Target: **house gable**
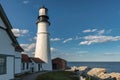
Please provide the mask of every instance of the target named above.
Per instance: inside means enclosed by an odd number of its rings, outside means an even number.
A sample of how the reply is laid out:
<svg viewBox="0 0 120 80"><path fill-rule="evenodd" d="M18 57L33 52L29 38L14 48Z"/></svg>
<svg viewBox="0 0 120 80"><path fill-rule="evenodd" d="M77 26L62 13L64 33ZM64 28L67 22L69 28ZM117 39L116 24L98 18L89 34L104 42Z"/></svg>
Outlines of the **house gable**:
<svg viewBox="0 0 120 80"><path fill-rule="evenodd" d="M1 28L2 28L6 29L5 25L0 15L0 24Z"/></svg>
<svg viewBox="0 0 120 80"><path fill-rule="evenodd" d="M20 55L16 55L14 54L19 53L23 51L23 50L19 45L17 41L15 36L13 35L12 30L11 32L12 27L3 9L1 5L0 4L0 61L1 61L0 63L5 63L1 65L0 68L6 71L2 72L0 69L0 80L12 80L14 78L14 74L17 72L14 70L18 70L17 73L20 72L21 72L21 57ZM16 66L15 62L16 64L16 61L19 65ZM5 58L1 57L2 56L6 57Z"/></svg>
<svg viewBox="0 0 120 80"><path fill-rule="evenodd" d="M3 9L1 5L0 6L0 31L1 29L5 31L6 31L6 32L11 41L12 41L11 44L15 49L15 51L20 52L24 51L23 50L20 46L16 39L16 38L12 32L12 30L11 32L12 27ZM5 35L6 35L6 34L2 34ZM0 37L1 37L1 36L0 35Z"/></svg>
<svg viewBox="0 0 120 80"><path fill-rule="evenodd" d="M33 62L34 60L34 63L45 63L45 62L38 58L32 57L30 58Z"/></svg>
<svg viewBox="0 0 120 80"><path fill-rule="evenodd" d="M28 55L26 54L22 54L22 62L25 63L30 63L31 61Z"/></svg>
<svg viewBox="0 0 120 80"><path fill-rule="evenodd" d="M1 36L0 41L0 46L1 44L0 49L0 54L9 55L14 55L15 52L13 51L15 51L13 46L11 44L12 42L7 34L5 30L1 29L0 30L0 38Z"/></svg>

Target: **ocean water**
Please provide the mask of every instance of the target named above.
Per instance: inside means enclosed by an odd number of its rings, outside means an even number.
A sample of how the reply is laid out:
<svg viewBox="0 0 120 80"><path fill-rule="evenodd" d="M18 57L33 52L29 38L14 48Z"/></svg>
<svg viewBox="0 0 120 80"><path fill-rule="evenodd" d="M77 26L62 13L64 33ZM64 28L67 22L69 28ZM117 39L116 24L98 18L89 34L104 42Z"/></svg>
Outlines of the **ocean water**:
<svg viewBox="0 0 120 80"><path fill-rule="evenodd" d="M106 68L107 70L107 72L119 72L120 74L120 62L68 62L67 66L68 65L70 67L75 66L79 67L80 66L87 66L91 68L96 68L94 67L101 68Z"/></svg>

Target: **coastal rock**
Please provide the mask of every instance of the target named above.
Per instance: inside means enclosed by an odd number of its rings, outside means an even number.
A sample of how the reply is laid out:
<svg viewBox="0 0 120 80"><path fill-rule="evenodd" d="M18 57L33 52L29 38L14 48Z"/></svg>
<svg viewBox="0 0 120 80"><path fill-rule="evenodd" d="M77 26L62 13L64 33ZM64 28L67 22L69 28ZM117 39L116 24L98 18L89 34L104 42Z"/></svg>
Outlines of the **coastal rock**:
<svg viewBox="0 0 120 80"><path fill-rule="evenodd" d="M102 80L113 80L115 79L111 78L111 76L102 72L99 74L95 76L99 78Z"/></svg>
<svg viewBox="0 0 120 80"><path fill-rule="evenodd" d="M79 71L84 71L89 67L87 66L82 66L78 67Z"/></svg>
<svg viewBox="0 0 120 80"><path fill-rule="evenodd" d="M120 73L116 73L114 72L110 73L106 73L106 69L104 68L91 68L87 66L82 66L78 67L75 66L71 67L72 72L73 71L77 71L78 75L79 73L80 79L80 80L84 80L88 79L93 80L120 80Z"/></svg>
<svg viewBox="0 0 120 80"><path fill-rule="evenodd" d="M90 78L91 77L92 80L120 80L120 79L116 79L119 78L120 76L120 74L117 74L117 75L114 73L107 74L106 71L106 69L104 68L94 68L90 70L90 72L89 70L87 74ZM118 78L116 78L116 77L117 77Z"/></svg>
<svg viewBox="0 0 120 80"><path fill-rule="evenodd" d="M111 77L111 76L103 72L101 72L101 73L90 76L89 76L91 80L116 80L116 78L115 77Z"/></svg>
<svg viewBox="0 0 120 80"><path fill-rule="evenodd" d="M87 75L92 76L96 76L102 73L105 73L106 71L106 69L104 68L95 68L91 69L90 71L88 71Z"/></svg>
<svg viewBox="0 0 120 80"><path fill-rule="evenodd" d="M113 78L116 78L116 80L120 80L120 73L117 73L114 72L107 74Z"/></svg>
<svg viewBox="0 0 120 80"><path fill-rule="evenodd" d="M80 66L79 68L78 66L79 73L81 76L86 77L87 77L87 72L92 69L87 66Z"/></svg>
<svg viewBox="0 0 120 80"><path fill-rule="evenodd" d="M74 71L79 69L75 66L73 66L72 68L71 66L71 71Z"/></svg>
<svg viewBox="0 0 120 80"><path fill-rule="evenodd" d="M120 80L120 73L117 73L114 72L110 73L101 73L98 75L96 76L99 77L101 79L114 80Z"/></svg>

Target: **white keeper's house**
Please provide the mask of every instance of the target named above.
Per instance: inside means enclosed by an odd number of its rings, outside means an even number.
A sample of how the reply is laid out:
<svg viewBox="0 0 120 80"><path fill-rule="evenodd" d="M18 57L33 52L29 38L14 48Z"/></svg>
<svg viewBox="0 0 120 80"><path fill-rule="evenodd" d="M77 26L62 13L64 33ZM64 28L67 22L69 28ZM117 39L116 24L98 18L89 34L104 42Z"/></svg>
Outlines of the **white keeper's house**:
<svg viewBox="0 0 120 80"><path fill-rule="evenodd" d="M22 54L22 63L21 67L22 71L21 73L23 74L26 73L31 72L31 64L32 66L30 58L27 54Z"/></svg>
<svg viewBox="0 0 120 80"><path fill-rule="evenodd" d="M23 50L20 46L16 39L16 38L12 32L12 30L11 32L12 27L3 9L1 5L0 6L0 80L8 80L13 79L16 74L20 74L21 72L21 53Z"/></svg>
<svg viewBox="0 0 120 80"><path fill-rule="evenodd" d="M31 68L32 66L32 72L38 72L43 70L43 69L42 65L46 63L39 58L32 57L30 58L32 62Z"/></svg>

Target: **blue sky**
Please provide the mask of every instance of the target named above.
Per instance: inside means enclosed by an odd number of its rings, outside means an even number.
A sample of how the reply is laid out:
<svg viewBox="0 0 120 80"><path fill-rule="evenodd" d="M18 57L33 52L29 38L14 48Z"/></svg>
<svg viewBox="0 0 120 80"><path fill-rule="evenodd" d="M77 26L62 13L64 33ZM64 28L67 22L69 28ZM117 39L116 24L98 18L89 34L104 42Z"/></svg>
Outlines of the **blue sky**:
<svg viewBox="0 0 120 80"><path fill-rule="evenodd" d="M34 52L36 39L36 35L37 29L36 22L38 15L38 11L41 6L45 5L48 9L51 24L49 28L50 36L51 48L51 52L52 58L59 57L63 58L69 61L120 61L120 57L119 59L120 53L120 0L0 0L0 2L4 9L8 18L11 23L13 27L13 31L22 47L24 48L25 52L31 56Z"/></svg>

